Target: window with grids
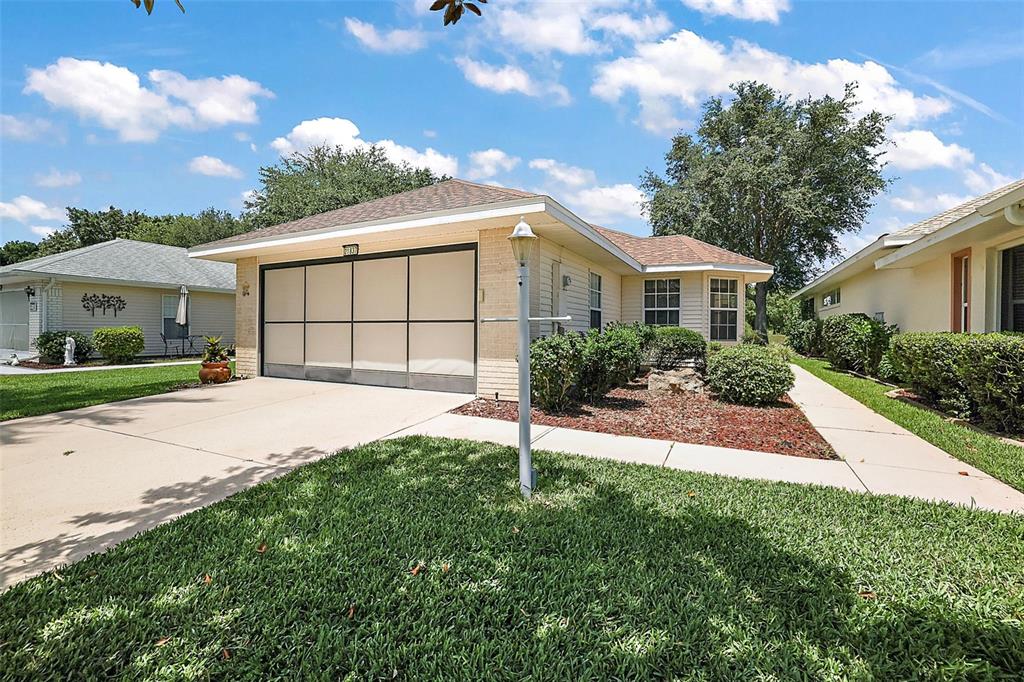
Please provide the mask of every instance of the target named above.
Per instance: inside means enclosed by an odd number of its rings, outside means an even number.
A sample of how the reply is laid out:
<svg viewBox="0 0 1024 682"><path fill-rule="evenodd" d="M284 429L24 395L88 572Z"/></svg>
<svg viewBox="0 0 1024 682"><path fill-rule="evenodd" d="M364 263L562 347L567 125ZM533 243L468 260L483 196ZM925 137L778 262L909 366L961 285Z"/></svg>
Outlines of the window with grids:
<svg viewBox="0 0 1024 682"><path fill-rule="evenodd" d="M602 325L602 276L592 272L589 275L589 293L590 315L590 328L595 329L600 329Z"/></svg>
<svg viewBox="0 0 1024 682"><path fill-rule="evenodd" d="M650 279L644 281L644 323L651 325L665 325L678 326L680 321L680 279Z"/></svg>
<svg viewBox="0 0 1024 682"><path fill-rule="evenodd" d="M709 285L710 329L710 337L712 341L737 341L738 325L738 279L726 279L712 278Z"/></svg>
<svg viewBox="0 0 1024 682"><path fill-rule="evenodd" d="M161 329L167 339L179 339L189 337L189 324L181 325L177 324L176 319L180 295L165 295L161 296L162 318ZM187 315L187 319L191 321L191 297L189 297Z"/></svg>

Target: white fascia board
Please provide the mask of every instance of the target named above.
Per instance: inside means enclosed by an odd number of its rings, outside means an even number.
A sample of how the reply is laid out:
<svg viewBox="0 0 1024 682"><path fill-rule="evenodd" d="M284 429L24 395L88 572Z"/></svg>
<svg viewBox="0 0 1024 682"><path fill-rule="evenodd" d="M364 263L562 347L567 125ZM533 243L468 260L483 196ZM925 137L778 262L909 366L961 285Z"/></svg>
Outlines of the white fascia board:
<svg viewBox="0 0 1024 682"><path fill-rule="evenodd" d="M890 254L881 257L875 261L875 269L884 269L903 259L919 252L944 240L962 233L991 219L991 216L985 216L975 212L964 217L928 235L922 237Z"/></svg>
<svg viewBox="0 0 1024 682"><path fill-rule="evenodd" d="M837 265L820 275L802 288L790 295L790 300L795 300L814 289L829 282L844 272L880 250L889 247L885 240L885 235L883 235Z"/></svg>
<svg viewBox="0 0 1024 682"><path fill-rule="evenodd" d="M775 267L769 266L755 266L707 262L703 263L695 263L668 265L658 265L644 266L643 273L685 272L690 271L717 271L741 273L773 275Z"/></svg>
<svg viewBox="0 0 1024 682"><path fill-rule="evenodd" d="M610 253L638 272L643 272L643 266L636 260L619 247L602 235L588 223L584 221L550 197L544 196L547 212L560 221Z"/></svg>
<svg viewBox="0 0 1024 682"><path fill-rule="evenodd" d="M392 231L397 231L510 216L545 211L544 197L531 197L501 203L486 209L471 207L467 209L437 211L420 215L414 218L396 220L387 219L355 223L350 226L325 228L288 235L274 235L213 248L192 247L187 254L191 257L200 257L242 252L256 248L311 243L341 237L356 237Z"/></svg>
<svg viewBox="0 0 1024 682"><path fill-rule="evenodd" d="M175 283L149 282L143 281L96 277L68 275L33 271L19 271L19 279L30 277L40 280L48 280L52 282L70 282L86 284L95 284L113 286L178 290L183 283L191 292L201 292L225 294L235 294L235 288L224 288L193 285L181 282ZM3 273L5 275L14 273Z"/></svg>

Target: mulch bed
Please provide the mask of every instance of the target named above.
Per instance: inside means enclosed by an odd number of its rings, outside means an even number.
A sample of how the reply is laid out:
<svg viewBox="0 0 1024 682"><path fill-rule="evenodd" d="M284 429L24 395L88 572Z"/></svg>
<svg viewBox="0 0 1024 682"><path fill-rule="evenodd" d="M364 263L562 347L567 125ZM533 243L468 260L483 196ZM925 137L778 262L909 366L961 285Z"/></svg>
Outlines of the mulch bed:
<svg viewBox="0 0 1024 682"><path fill-rule="evenodd" d="M767 407L748 407L721 402L704 395L691 393L679 394L648 391L645 384L636 383L612 391L599 403L578 406L564 413L548 413L533 407L531 423L606 433L767 452L818 459L838 459L837 455L788 396L776 405ZM516 421L519 415L516 402L478 399L452 411L458 414Z"/></svg>

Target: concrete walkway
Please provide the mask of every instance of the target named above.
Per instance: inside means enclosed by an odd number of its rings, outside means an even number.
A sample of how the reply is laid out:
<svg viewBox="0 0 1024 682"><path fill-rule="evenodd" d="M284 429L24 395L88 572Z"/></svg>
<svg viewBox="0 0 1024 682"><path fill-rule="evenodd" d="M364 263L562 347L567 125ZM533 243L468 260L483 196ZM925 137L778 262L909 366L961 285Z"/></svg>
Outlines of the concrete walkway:
<svg viewBox="0 0 1024 682"><path fill-rule="evenodd" d="M834 448L842 460L818 460L776 454L616 435L534 424L531 437L534 447L586 456L744 478L831 486L859 492L897 495L953 503L1003 512L1024 512L1024 494L958 460L874 412L799 367L793 367L797 382L789 396L803 409L810 422ZM516 422L450 414L443 414L393 435L427 435L495 442L514 447L519 440Z"/></svg>

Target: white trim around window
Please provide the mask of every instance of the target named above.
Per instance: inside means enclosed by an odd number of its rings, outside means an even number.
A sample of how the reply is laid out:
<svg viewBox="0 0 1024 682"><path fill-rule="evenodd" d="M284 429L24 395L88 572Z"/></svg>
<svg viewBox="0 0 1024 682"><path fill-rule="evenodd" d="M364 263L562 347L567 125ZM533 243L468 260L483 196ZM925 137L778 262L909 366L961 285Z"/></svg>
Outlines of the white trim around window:
<svg viewBox="0 0 1024 682"><path fill-rule="evenodd" d="M711 341L720 341L733 342L738 340L739 319L739 280L728 278L709 278L709 337Z"/></svg>
<svg viewBox="0 0 1024 682"><path fill-rule="evenodd" d="M681 278L662 278L660 279L645 279L643 286L643 320L645 324L664 326L679 326L681 315Z"/></svg>

